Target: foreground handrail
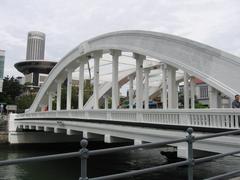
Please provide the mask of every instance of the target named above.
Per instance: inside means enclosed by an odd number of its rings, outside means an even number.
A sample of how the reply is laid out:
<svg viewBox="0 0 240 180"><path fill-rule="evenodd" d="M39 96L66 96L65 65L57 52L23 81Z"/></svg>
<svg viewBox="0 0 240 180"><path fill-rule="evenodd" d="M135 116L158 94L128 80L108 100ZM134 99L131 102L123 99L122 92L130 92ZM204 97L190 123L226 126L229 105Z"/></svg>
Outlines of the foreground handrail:
<svg viewBox="0 0 240 180"><path fill-rule="evenodd" d="M0 161L0 166L11 165L15 164L26 163L36 161L40 161L53 160L69 158L76 157L82 157L80 156L84 153L80 151L76 151L78 152L63 153L51 155L47 155L35 157L20 158L12 160L4 160ZM142 148L156 147L160 147L165 145L168 144L172 144L186 141L186 138L182 138L182 139L175 140L162 142L142 144L143 145L132 145L128 146L118 147L113 148L96 150L88 151L88 155L91 156L101 155L104 154L117 152L127 150L132 150ZM81 146L84 147L84 144L82 143L87 143L82 140L81 142Z"/></svg>
<svg viewBox="0 0 240 180"><path fill-rule="evenodd" d="M234 170L236 171L232 171L228 173L227 173L212 177L205 179L203 180L223 180L227 178L235 177L235 176L240 174L240 170Z"/></svg>
<svg viewBox="0 0 240 180"><path fill-rule="evenodd" d="M184 138L162 142L152 143L148 143L140 145L133 145L106 149L94 150L89 151L87 148L88 142L86 139L81 140L81 147L80 151L74 152L49 155L34 157L22 158L11 160L6 160L0 161L0 166L10 165L23 163L44 161L62 159L76 157L81 157L81 176L80 180L102 180L115 179L143 174L146 173L158 171L164 169L186 165L188 165L188 180L193 180L193 165L213 160L214 159L218 159L227 156L240 153L240 150L235 151L206 157L195 159L193 157L193 148L192 146L195 141L228 135L240 133L240 130L229 131L215 134L196 137L192 136L193 131L192 127L187 129L188 136ZM130 150L142 148L150 148L159 147L171 144L179 143L182 142L187 142L188 148L188 156L187 160L175 163L167 164L149 168L116 174L99 177L91 178L89 179L87 176L87 160L89 156L103 155L104 154L118 152L126 150ZM235 171L227 173L208 179L209 180L217 179L217 177L227 177L231 175L238 174L240 170L239 171Z"/></svg>
<svg viewBox="0 0 240 180"><path fill-rule="evenodd" d="M217 137L228 135L232 135L240 133L240 129L238 130L236 130L224 132L208 135L205 135L197 137L194 138L195 141L199 140L208 139L212 138Z"/></svg>
<svg viewBox="0 0 240 180"><path fill-rule="evenodd" d="M118 147L105 149L95 150L89 151L89 156L93 156L100 155L104 154L117 152L127 150L132 150L142 148L148 148L161 147L166 145L167 144L173 144L182 142L186 142L187 140L187 138L184 138L180 139L168 141L153 143L149 143L138 145L134 145Z"/></svg>
<svg viewBox="0 0 240 180"><path fill-rule="evenodd" d="M63 153L59 154L49 155L34 157L20 158L12 160L6 160L0 161L0 166L3 166L10 165L23 163L34 162L44 161L51 160L64 159L68 158L77 157L81 156L81 153L79 152L72 152L68 153Z"/></svg>
<svg viewBox="0 0 240 180"><path fill-rule="evenodd" d="M187 160L179 162L163 165L153 167L149 168L147 168L139 170L134 170L130 172L128 172L116 174L104 176L94 178L90 178L90 180L106 180L115 179L124 178L132 176L134 176L147 173L158 171L165 169L177 167L186 165L190 165L188 164L192 163ZM214 159L218 159L227 156L240 153L240 149L239 151L236 151L223 154L209 156L207 157L195 159L194 162L196 164L198 164L213 160ZM236 174L240 172L240 170L236 171L238 172L232 172L231 175Z"/></svg>
<svg viewBox="0 0 240 180"><path fill-rule="evenodd" d="M177 167L187 165L189 164L189 161L185 160L186 161L183 161L175 163L168 164L164 165L160 165L155 167L147 168L139 170L135 170L128 172L116 174L104 176L101 177L91 178L88 180L106 180L124 178L132 176L140 175L142 174L149 173L165 169Z"/></svg>

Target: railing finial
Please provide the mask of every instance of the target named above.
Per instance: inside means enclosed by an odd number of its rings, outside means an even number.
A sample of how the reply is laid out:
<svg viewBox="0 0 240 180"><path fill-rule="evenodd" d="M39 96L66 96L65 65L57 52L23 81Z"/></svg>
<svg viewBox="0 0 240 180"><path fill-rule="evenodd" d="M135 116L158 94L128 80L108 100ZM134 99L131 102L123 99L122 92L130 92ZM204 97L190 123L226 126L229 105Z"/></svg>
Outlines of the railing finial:
<svg viewBox="0 0 240 180"><path fill-rule="evenodd" d="M80 143L80 144L82 148L86 148L88 144L88 141L86 139L82 139Z"/></svg>
<svg viewBox="0 0 240 180"><path fill-rule="evenodd" d="M189 127L188 129L187 127L187 131L190 136L193 132L193 128Z"/></svg>

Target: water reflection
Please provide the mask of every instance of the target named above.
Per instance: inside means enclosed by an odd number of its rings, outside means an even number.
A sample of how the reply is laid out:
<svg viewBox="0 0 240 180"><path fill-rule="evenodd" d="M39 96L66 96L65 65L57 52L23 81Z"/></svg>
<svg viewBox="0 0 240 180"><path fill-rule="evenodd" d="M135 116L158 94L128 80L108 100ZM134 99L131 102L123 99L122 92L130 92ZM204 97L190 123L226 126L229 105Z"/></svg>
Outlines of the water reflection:
<svg viewBox="0 0 240 180"><path fill-rule="evenodd" d="M109 154L102 156L91 157L88 162L88 176L93 177L124 172L156 166L162 164L167 163L166 157L160 154L160 149L151 149L147 150L134 150L117 153ZM80 173L80 158L70 158L72 159L67 159L43 162L14 165L0 167L0 180L50 180L54 179L63 180L78 180ZM26 157L50 154L75 151L79 150L79 144L60 144L56 145L39 145L17 146L0 145L0 159L13 159L22 157ZM227 157L225 158L202 164L194 168L194 179L201 179L237 169L240 167L240 157ZM146 179L157 180L161 179L168 180L168 179L175 180L183 180L187 179L187 167L179 167L166 170L160 172L129 178L131 180L141 180ZM107 145L99 143L90 143L89 149L96 149L109 147L111 145Z"/></svg>

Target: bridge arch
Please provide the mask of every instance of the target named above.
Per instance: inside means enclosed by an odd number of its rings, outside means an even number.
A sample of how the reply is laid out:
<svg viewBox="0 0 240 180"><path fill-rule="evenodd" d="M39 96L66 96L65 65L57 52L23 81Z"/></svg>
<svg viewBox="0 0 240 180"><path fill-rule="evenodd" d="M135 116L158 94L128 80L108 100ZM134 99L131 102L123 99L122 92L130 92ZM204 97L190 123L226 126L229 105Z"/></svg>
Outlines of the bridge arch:
<svg viewBox="0 0 240 180"><path fill-rule="evenodd" d="M60 62L56 65L49 75L49 77L39 91L30 109L30 112L35 112L41 103L46 102L46 97L45 95L57 86L57 81L63 81L69 71L73 69L88 58L91 53L106 53L110 50L117 50L131 52L146 56L152 57L161 61L162 62L174 67L181 69L191 75L201 79L208 84L228 96L232 96L236 94L240 94L239 72L240 66L240 58L200 43L176 36L161 33L146 31L120 31L102 35L84 42L79 45L62 58Z"/></svg>

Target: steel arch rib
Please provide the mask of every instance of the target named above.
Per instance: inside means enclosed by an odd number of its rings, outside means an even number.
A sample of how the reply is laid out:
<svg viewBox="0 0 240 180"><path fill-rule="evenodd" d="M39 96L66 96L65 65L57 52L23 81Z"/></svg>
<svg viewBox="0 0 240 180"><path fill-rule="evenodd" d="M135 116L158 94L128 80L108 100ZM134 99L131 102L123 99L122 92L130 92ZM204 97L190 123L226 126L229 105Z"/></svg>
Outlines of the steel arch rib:
<svg viewBox="0 0 240 180"><path fill-rule="evenodd" d="M129 31L119 31L98 36L82 43L75 48L66 55L61 60L54 68L46 81L39 91L29 111L34 113L37 109L39 104L43 101L45 93L54 86L54 80L63 74L65 69L75 63L78 58L87 54L93 51L115 49L133 52L152 57L183 70L194 76L196 76L225 94L232 97L235 94L240 94L239 72L240 68L240 58L230 54L214 48L191 40L176 36L156 32L131 30Z"/></svg>

